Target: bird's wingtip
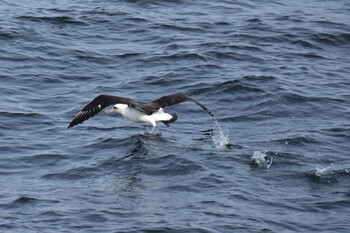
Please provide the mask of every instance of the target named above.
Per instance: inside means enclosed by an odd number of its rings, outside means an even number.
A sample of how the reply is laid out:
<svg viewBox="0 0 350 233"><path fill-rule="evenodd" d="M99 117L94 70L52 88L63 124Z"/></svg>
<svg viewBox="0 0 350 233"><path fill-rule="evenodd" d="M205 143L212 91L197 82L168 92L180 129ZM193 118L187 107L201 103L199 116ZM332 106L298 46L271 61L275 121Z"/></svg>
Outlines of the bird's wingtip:
<svg viewBox="0 0 350 233"><path fill-rule="evenodd" d="M210 109L206 108L205 107L206 112L212 117L214 117L214 115L212 111Z"/></svg>

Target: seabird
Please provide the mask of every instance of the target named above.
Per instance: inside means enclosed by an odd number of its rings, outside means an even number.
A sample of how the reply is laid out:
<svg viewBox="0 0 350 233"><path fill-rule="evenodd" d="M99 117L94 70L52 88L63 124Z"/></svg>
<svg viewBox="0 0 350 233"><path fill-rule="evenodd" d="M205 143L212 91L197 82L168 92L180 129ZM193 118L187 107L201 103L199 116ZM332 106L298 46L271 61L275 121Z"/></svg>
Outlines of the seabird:
<svg viewBox="0 0 350 233"><path fill-rule="evenodd" d="M196 104L206 111L207 113L213 117L213 113L205 106L190 96L183 93L176 93L168 96L164 96L149 103L145 104L139 103L134 100L129 98L107 95L99 95L89 103L80 111L78 113L71 122L67 128L70 128L76 125L80 124L86 120L93 117L102 110L108 106L113 105L112 109L106 110L106 113L111 113L115 112L120 114L124 117L131 121L135 122L144 123L149 123L153 126L152 133L157 126L156 122L161 121L167 126L171 126L169 124L177 120L177 115L175 112L171 114L165 113L163 108L173 105L188 101L192 102Z"/></svg>

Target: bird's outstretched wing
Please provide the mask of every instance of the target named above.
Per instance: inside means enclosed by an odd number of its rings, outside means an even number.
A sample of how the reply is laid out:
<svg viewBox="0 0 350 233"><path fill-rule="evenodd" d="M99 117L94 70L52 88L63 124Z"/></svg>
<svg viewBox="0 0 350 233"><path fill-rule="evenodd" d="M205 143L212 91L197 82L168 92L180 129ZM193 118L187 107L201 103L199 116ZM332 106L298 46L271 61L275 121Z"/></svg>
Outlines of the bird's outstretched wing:
<svg viewBox="0 0 350 233"><path fill-rule="evenodd" d="M177 94L167 95L169 96L164 96L158 99L153 101L150 103L145 105L145 108L148 109L154 109L154 111L156 111L161 107L163 108L169 106L178 104L184 102L189 101L195 103L203 109L210 115L213 117L213 114L210 109L209 109L201 103L190 96L183 93L175 93Z"/></svg>
<svg viewBox="0 0 350 233"><path fill-rule="evenodd" d="M88 119L93 117L102 110L108 106L114 104L120 103L124 104L128 104L131 107L139 109L142 109L142 106L138 103L131 99L122 97L106 95L99 95L89 103L80 111L78 113L71 122L68 127L69 128L70 128L83 122Z"/></svg>

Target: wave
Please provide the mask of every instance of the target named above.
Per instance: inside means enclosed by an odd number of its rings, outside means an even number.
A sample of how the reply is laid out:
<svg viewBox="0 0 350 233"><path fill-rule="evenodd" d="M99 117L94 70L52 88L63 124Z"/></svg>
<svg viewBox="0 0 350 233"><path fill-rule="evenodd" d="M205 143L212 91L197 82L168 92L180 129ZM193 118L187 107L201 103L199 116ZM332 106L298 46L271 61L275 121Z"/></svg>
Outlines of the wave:
<svg viewBox="0 0 350 233"><path fill-rule="evenodd" d="M201 33L205 30L199 27L195 27L188 25L170 24L160 24L155 27L156 29L165 30L171 30L185 32Z"/></svg>
<svg viewBox="0 0 350 233"><path fill-rule="evenodd" d="M339 182L339 179L343 178L350 176L350 168L340 169L335 169L328 167L323 168L317 167L316 168L306 173L306 174L313 182L325 184L333 184Z"/></svg>
<svg viewBox="0 0 350 233"><path fill-rule="evenodd" d="M273 165L275 167L287 167L302 168L306 164L313 163L315 159L309 158L307 157L297 153L293 153L281 151L265 150L260 150L254 149L253 154L250 159L250 165L255 168L268 169ZM300 178L299 175L298 178Z"/></svg>
<svg viewBox="0 0 350 233"><path fill-rule="evenodd" d="M0 116L11 117L15 118L20 117L31 117L29 118L36 117L43 117L44 115L39 113L33 112L8 112L2 111L1 113L0 111Z"/></svg>
<svg viewBox="0 0 350 233"><path fill-rule="evenodd" d="M159 176L160 175L164 176L185 175L199 170L199 171L203 170L203 167L188 159L177 156L172 154L168 155L156 156L152 154L149 154L150 149L158 148L161 143L170 143L159 135L139 134L124 138L103 138L95 140L83 149L87 151L99 149L105 151L112 148L112 152L117 154L108 158L95 160L88 165L80 166L68 169L64 171L45 174L42 178L51 179L82 179L114 173L121 171L129 170L129 167L133 167L134 172L140 171L144 174Z"/></svg>
<svg viewBox="0 0 350 233"><path fill-rule="evenodd" d="M280 139L274 140L270 142L276 142L282 144L293 146L304 146L312 144L318 144L322 143L318 140L309 136L291 136L291 137Z"/></svg>
<svg viewBox="0 0 350 233"><path fill-rule="evenodd" d="M2 204L0 204L3 208L18 208L20 209L27 205L47 204L53 204L58 203L61 201L47 199L43 199L26 196L21 196L16 199L8 203Z"/></svg>
<svg viewBox="0 0 350 233"><path fill-rule="evenodd" d="M327 33L319 33L315 34L309 35L310 39L318 43L328 45L334 46L347 45L350 43L350 33L337 33L333 34Z"/></svg>
<svg viewBox="0 0 350 233"><path fill-rule="evenodd" d="M95 140L84 148L89 151L102 150L106 151L109 149L115 150L115 148L118 148L117 152L121 154L115 156L95 162L89 165L80 166L66 170L62 172L58 172L50 173L43 175L42 178L51 179L85 179L91 177L98 176L102 175L106 173L113 173L117 167L122 166L126 166L135 159L139 159L143 157L148 154L148 150L143 141L142 137L148 137L141 135L137 135L129 137L123 139L117 138L102 138ZM30 158L29 160L31 161L36 158Z"/></svg>
<svg viewBox="0 0 350 233"><path fill-rule="evenodd" d="M174 53L168 54L157 54L156 56L154 55L145 59L149 59L147 60L152 61L152 63L161 61L165 62L184 61L200 61L204 62L207 61L206 57L199 53L191 52L180 52L182 51Z"/></svg>
<svg viewBox="0 0 350 233"><path fill-rule="evenodd" d="M0 41L9 40L10 40L14 39L18 37L18 32L16 30L6 29L2 29L0 26Z"/></svg>
<svg viewBox="0 0 350 233"><path fill-rule="evenodd" d="M144 172L149 175L158 176L171 176L169 177L177 176L181 176L191 174L195 172L202 171L206 170L205 169L204 167L186 158L182 158L177 156L171 155L166 155L168 156L163 156L159 158L149 160L148 162L149 166L147 168Z"/></svg>
<svg viewBox="0 0 350 233"><path fill-rule="evenodd" d="M35 22L40 22L54 24L70 24L82 26L86 26L89 25L89 24L81 20L76 19L72 17L66 16L18 16L17 19Z"/></svg>
<svg viewBox="0 0 350 233"><path fill-rule="evenodd" d="M120 2L125 2L129 4L134 4L143 7L150 7L151 5L154 6L167 6L169 7L173 5L176 5L184 3L184 1L182 0L123 0Z"/></svg>
<svg viewBox="0 0 350 233"><path fill-rule="evenodd" d="M131 229L118 231L118 232L123 233L141 233L160 232L169 233L178 232L182 232L201 233L210 233L214 231L210 230L206 227L164 227L158 226L160 227L132 227ZM132 228L136 228L135 230Z"/></svg>
<svg viewBox="0 0 350 233"><path fill-rule="evenodd" d="M267 96L270 94L256 84L252 84L250 79L254 76L245 76L241 79L237 79L220 82L214 84L208 83L196 83L192 85L187 85L187 89L194 94L199 94L204 93L208 96L213 95L219 96L217 97L222 98L222 94L227 94L229 97L235 95L244 94L248 94L253 97L257 97L258 95ZM267 82L271 77L260 76L261 79L267 78L266 79Z"/></svg>
<svg viewBox="0 0 350 233"><path fill-rule="evenodd" d="M53 166L58 165L59 162L67 159L69 157L62 154L56 153L40 153L42 154L37 154L31 155L24 157L19 158L18 161L30 165L31 167L36 166L40 167L49 166Z"/></svg>
<svg viewBox="0 0 350 233"><path fill-rule="evenodd" d="M39 130L40 129L44 127L42 126L49 127L55 126L53 119L49 116L43 113L33 112L17 112L3 111L1 112L0 113L0 118L4 124L8 125L12 125L10 129L6 126L3 127L6 129L11 130L26 130L31 129L31 130L35 129ZM28 121L32 123L29 126Z"/></svg>

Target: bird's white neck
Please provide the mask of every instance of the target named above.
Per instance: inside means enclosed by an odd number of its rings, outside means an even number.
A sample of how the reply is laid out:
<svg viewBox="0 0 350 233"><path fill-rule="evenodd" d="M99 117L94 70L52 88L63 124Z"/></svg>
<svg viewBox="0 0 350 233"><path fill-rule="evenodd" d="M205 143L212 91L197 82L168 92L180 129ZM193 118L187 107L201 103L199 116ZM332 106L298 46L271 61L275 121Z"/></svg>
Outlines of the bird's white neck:
<svg viewBox="0 0 350 233"><path fill-rule="evenodd" d="M127 118L126 115L129 110L129 109L128 105L124 104L118 104L118 108L116 112Z"/></svg>

